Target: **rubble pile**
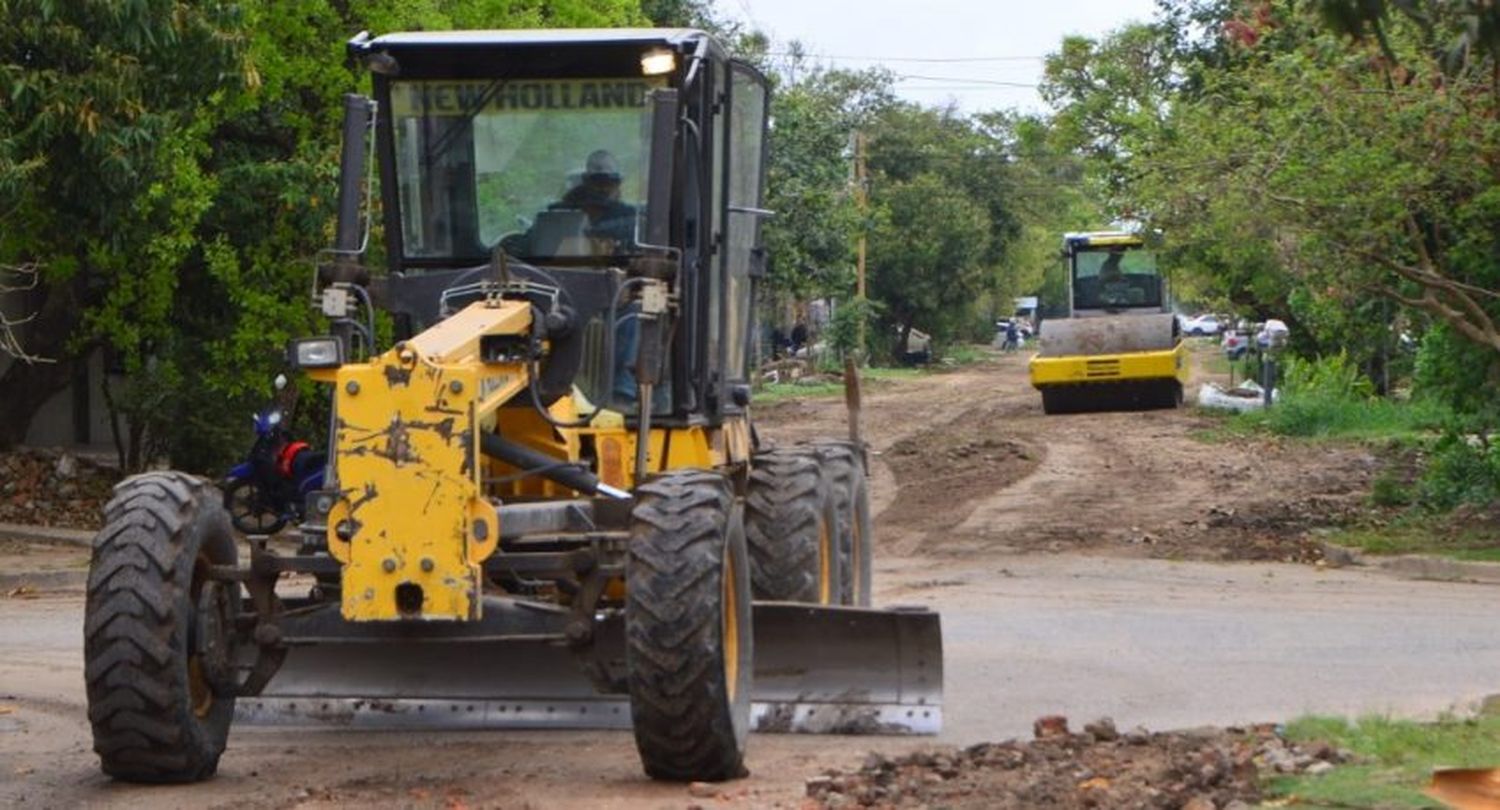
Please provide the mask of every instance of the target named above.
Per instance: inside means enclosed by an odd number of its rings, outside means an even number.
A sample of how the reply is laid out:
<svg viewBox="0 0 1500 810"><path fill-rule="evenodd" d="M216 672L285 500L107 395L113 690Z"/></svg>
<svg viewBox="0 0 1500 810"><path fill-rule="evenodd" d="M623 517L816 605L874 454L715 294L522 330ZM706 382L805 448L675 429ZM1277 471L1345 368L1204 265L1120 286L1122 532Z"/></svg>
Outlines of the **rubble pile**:
<svg viewBox="0 0 1500 810"><path fill-rule="evenodd" d="M100 528L102 507L111 496L113 484L120 478L117 471L65 452L24 448L0 454L0 523L6 523L91 530Z"/></svg>
<svg viewBox="0 0 1500 810"><path fill-rule="evenodd" d="M1320 775L1352 757L1347 753L1322 744L1298 745L1281 738L1274 726L1151 733L1143 729L1121 733L1108 718L1088 724L1081 733L1069 732L1067 719L1055 715L1037 720L1034 740L979 744L962 750L927 751L894 758L871 753L856 772L829 772L806 783L808 805L821 808L885 807L1007 808L1184 808L1188 810L1238 810L1253 806L1261 799L1259 776L1263 773Z"/></svg>

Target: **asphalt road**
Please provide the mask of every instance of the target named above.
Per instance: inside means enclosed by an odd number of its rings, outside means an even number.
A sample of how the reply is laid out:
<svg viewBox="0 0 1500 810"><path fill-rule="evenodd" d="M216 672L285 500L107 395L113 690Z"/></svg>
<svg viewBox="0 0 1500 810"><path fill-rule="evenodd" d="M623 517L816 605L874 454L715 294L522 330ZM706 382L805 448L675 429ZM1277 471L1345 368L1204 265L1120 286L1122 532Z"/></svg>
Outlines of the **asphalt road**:
<svg viewBox="0 0 1500 810"><path fill-rule="evenodd" d="M1357 715L1374 711L1426 717L1500 690L1500 636L1494 620L1498 590L1493 586L1403 581L1382 574L1287 565L1183 563L1074 556L989 557L978 571L958 560L894 559L880 566L880 602L936 605L943 613L946 660L946 726L939 742L962 744L1028 734L1034 717L1065 713L1076 725L1108 714L1124 729L1139 724L1156 729L1282 720L1307 712ZM442 797L444 790L464 790L469 804L678 807L689 798L682 787L653 785L638 777L628 734L510 732L410 735L246 729L234 732L218 779L205 785L164 790L115 786L99 775L87 733L81 670L81 599L57 595L0 603L0 805L67 806L83 803L129 806L303 806ZM824 767L854 765L866 749L899 750L915 743L897 738L802 738L765 735L754 741L750 763L753 774L730 795L750 804L795 804L803 780Z"/></svg>

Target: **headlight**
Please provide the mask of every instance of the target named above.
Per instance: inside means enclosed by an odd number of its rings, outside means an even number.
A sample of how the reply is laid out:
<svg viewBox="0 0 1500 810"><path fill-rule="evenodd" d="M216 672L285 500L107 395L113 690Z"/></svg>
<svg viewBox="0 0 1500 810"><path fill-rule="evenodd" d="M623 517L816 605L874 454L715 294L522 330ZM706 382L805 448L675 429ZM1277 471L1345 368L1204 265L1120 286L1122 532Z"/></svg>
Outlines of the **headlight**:
<svg viewBox="0 0 1500 810"><path fill-rule="evenodd" d="M643 54L640 61L643 76L655 76L670 73L676 68L676 60L675 55L672 51L664 49L652 49Z"/></svg>
<svg viewBox="0 0 1500 810"><path fill-rule="evenodd" d="M342 364L342 348L339 339L330 336L295 340L291 343L288 353L290 363L297 368L336 368Z"/></svg>

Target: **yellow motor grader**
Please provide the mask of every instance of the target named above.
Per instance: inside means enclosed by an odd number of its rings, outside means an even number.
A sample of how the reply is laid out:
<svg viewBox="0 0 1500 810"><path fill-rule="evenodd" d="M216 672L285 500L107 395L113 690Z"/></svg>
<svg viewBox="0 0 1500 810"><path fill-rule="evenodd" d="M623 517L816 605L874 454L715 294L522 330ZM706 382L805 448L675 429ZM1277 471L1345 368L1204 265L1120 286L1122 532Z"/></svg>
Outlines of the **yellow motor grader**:
<svg viewBox="0 0 1500 810"><path fill-rule="evenodd" d="M768 448L750 423L753 290L767 263L761 240L768 95L766 79L703 32L689 30L417 32L353 38L348 53L373 74L373 97L346 96L337 243L317 272L313 298L329 322L329 335L293 341L288 359L331 394L326 485L308 496L299 542L232 535L220 493L207 482L179 472L151 472L120 483L94 547L85 618L88 713L104 772L131 781L186 782L214 774L232 722L355 727L631 727L646 773L667 780L719 780L741 775L748 731L931 734L941 726L942 651L936 613L870 609L872 536L864 446L853 440ZM364 267L369 140L376 150L386 270Z"/></svg>

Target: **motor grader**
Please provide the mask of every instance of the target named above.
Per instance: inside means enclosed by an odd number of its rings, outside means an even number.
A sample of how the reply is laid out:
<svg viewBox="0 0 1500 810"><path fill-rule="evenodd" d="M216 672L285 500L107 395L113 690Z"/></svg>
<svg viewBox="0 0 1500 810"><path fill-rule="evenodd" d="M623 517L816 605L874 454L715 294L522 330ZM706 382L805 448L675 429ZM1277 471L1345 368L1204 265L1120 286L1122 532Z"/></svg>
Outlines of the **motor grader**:
<svg viewBox="0 0 1500 810"><path fill-rule="evenodd" d="M1186 353L1176 316L1171 313L1167 285L1142 234L1129 231L1100 231L1065 234L1061 253L1068 279L1068 317L1044 320L1039 333L1041 349L1028 365L1031 383L1041 394L1045 414L1178 407L1187 378Z"/></svg>
<svg viewBox="0 0 1500 810"><path fill-rule="evenodd" d="M942 648L936 613L870 609L872 536L864 445L839 439L773 448L756 435L751 418L752 294L768 260L761 241L768 93L765 77L695 30L413 32L352 39L348 55L372 74L372 96L346 96L336 245L319 263L311 298L329 322L327 335L293 341L287 358L328 393L326 484L309 495L297 538L232 535L220 494L206 481L178 472L151 472L120 483L94 545L85 617L88 714L104 771L125 780L168 783L213 775L232 722L398 728L631 727L646 773L667 780L719 780L742 775L747 732L934 733L941 723ZM368 248L377 175L384 270L367 267Z"/></svg>

